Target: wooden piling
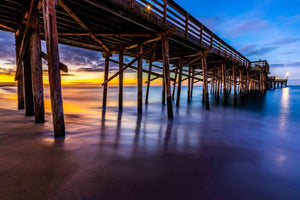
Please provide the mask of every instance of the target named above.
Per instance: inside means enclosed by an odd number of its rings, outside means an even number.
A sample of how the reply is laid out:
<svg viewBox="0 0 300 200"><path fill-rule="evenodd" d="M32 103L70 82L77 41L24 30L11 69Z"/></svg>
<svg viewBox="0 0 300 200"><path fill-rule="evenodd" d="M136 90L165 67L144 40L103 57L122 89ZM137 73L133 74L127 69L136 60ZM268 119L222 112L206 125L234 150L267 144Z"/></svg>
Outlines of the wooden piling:
<svg viewBox="0 0 300 200"><path fill-rule="evenodd" d="M143 76L142 68L143 68L142 58L141 56L138 60L137 69L137 88L138 104L138 114L142 114L143 108L142 102L143 98L142 96L142 92ZM141 44L139 44L137 50L137 57L143 53L143 45Z"/></svg>
<svg viewBox="0 0 300 200"><path fill-rule="evenodd" d="M173 86L172 97L173 100L175 96L176 83L178 74L178 69L176 69L175 74Z"/></svg>
<svg viewBox="0 0 300 200"><path fill-rule="evenodd" d="M240 95L243 95L243 89L244 91L243 86L243 69L239 69L239 81L240 91Z"/></svg>
<svg viewBox="0 0 300 200"><path fill-rule="evenodd" d="M165 74L165 70L163 67L163 71L162 84L162 105L165 105L166 95L165 81L164 80Z"/></svg>
<svg viewBox="0 0 300 200"><path fill-rule="evenodd" d="M30 56L32 80L33 93L34 97L35 122L38 123L42 123L45 121L44 114L44 104L43 83L43 73L42 69L41 50L41 39L40 35L39 18L39 12L37 7L33 7L32 14L30 19L31 27L31 32L29 36Z"/></svg>
<svg viewBox="0 0 300 200"><path fill-rule="evenodd" d="M149 97L149 93L151 80L152 65L152 59L149 64L149 71L147 81L147 86L146 91L145 102L146 104L150 101L148 101Z"/></svg>
<svg viewBox="0 0 300 200"><path fill-rule="evenodd" d="M226 85L227 83L226 64L225 62L222 62L222 75L223 91L223 97L226 102L227 96L227 87Z"/></svg>
<svg viewBox="0 0 300 200"><path fill-rule="evenodd" d="M106 81L108 80L109 66L109 53L105 52L104 53L105 60L104 75L104 80L105 84L103 86L103 96L102 107L105 108L106 108L107 102L107 95L108 83Z"/></svg>
<svg viewBox="0 0 300 200"><path fill-rule="evenodd" d="M119 111L122 111L123 109L123 70L124 60L123 62L124 58L124 51L120 51L119 54Z"/></svg>
<svg viewBox="0 0 300 200"><path fill-rule="evenodd" d="M59 64L58 38L57 30L56 15L56 1L52 0L43 0L43 11L44 21L45 39L47 47L48 61L48 67L49 81L50 89L51 103L53 119L55 137L61 137L65 136L65 129L63 109L63 103L61 89L61 80Z"/></svg>
<svg viewBox="0 0 300 200"><path fill-rule="evenodd" d="M194 97L193 96L194 83L195 73L195 68L192 68L192 74L191 87L190 98Z"/></svg>
<svg viewBox="0 0 300 200"><path fill-rule="evenodd" d="M163 59L164 77L165 86L167 98L168 117L169 120L173 119L173 111L171 95L170 80L170 74L169 63L170 65L169 56L169 42L167 37L163 37L162 40L162 49Z"/></svg>
<svg viewBox="0 0 300 200"><path fill-rule="evenodd" d="M190 100L191 86L191 76L190 78L191 72L191 66L188 66L188 83L187 98L188 103Z"/></svg>
<svg viewBox="0 0 300 200"><path fill-rule="evenodd" d="M18 109L20 110L25 108L24 91L23 74L24 73L20 73L17 80L17 87L18 105ZM21 42L21 38L23 34L22 32L18 32L18 33L15 34L16 53L16 60L17 68L22 69L21 71L23 71L23 67L22 62L19 62L19 56L18 58ZM18 30L20 31L20 29ZM19 65L21 66L18 66Z"/></svg>
<svg viewBox="0 0 300 200"><path fill-rule="evenodd" d="M177 91L176 106L178 107L180 103L181 89L182 77L182 73L183 69L181 68L183 68L182 63L183 65L183 58L180 58L179 63L179 65L180 69L179 67L178 82Z"/></svg>
<svg viewBox="0 0 300 200"><path fill-rule="evenodd" d="M202 63L203 79L203 91L204 89L203 93L205 106L208 111L209 107L208 85L207 78L208 78L207 73L207 61L206 56L207 58L207 53L205 52L203 52L202 59Z"/></svg>
<svg viewBox="0 0 300 200"><path fill-rule="evenodd" d="M31 69L30 60L30 56L29 45L27 45L23 58L23 66L24 64L23 71L24 82L25 100L25 116L34 116L34 104L33 99L32 80Z"/></svg>

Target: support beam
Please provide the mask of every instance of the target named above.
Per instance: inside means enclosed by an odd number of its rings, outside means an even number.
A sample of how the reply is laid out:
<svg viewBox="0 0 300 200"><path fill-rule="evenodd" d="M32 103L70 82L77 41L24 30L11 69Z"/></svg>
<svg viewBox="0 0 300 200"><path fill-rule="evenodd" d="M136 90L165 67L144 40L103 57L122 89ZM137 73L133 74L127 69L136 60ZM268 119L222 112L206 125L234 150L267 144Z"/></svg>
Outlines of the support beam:
<svg viewBox="0 0 300 200"><path fill-rule="evenodd" d="M103 93L103 97L102 106L104 108L106 108L107 102L107 90L108 84L107 79L108 81L109 65L109 53L105 53L104 56L105 54L105 62L104 77ZM123 70L122 71L123 73Z"/></svg>
<svg viewBox="0 0 300 200"><path fill-rule="evenodd" d="M19 77L22 72L21 65L21 63L27 47L28 47L28 41L29 43L28 35L30 27L30 20L29 20L32 14L33 9L36 8L37 8L39 0L30 0L30 2L29 7L27 12L25 12L24 17L26 16L28 19L25 26L24 31L22 26L19 26L19 30L17 30L17 33L20 32L22 33L22 37L19 49L18 60L16 72L15 76L15 80L18 80Z"/></svg>
<svg viewBox="0 0 300 200"><path fill-rule="evenodd" d="M176 83L178 74L178 68L175 72L175 77L174 78L175 80L173 84L172 98L173 100L175 96Z"/></svg>
<svg viewBox="0 0 300 200"><path fill-rule="evenodd" d="M137 66L137 90L138 108L138 114L142 114L143 108L143 103L142 105L143 98L142 94L143 74L143 69L142 56L141 56L143 53L143 45L141 44L139 44L137 50L138 63Z"/></svg>
<svg viewBox="0 0 300 200"><path fill-rule="evenodd" d="M243 69L239 69L239 81L240 91L240 95L243 95L244 90L243 83Z"/></svg>
<svg viewBox="0 0 300 200"><path fill-rule="evenodd" d="M58 37L57 33L56 12L56 4L54 0L43 0L43 11L44 21L45 39L47 48L48 60L48 65L49 81L50 89L51 103L53 119L54 129L54 133L55 137L64 137L65 135L64 113L63 112L63 103L61 89L61 79L59 65Z"/></svg>
<svg viewBox="0 0 300 200"><path fill-rule="evenodd" d="M149 97L149 93L151 80L152 64L153 64L152 60L154 60L156 55L155 51L153 51L152 58L149 64L149 70L147 82L147 87L146 92L145 103L146 103L150 102L148 101Z"/></svg>
<svg viewBox="0 0 300 200"><path fill-rule="evenodd" d="M173 119L173 111L171 95L170 80L170 74L169 63L170 65L169 56L169 41L167 37L163 37L162 40L162 51L163 57L164 63L163 61L164 75L164 80L166 92L167 100L168 115L168 119L171 120Z"/></svg>
<svg viewBox="0 0 300 200"><path fill-rule="evenodd" d="M162 105L165 105L166 95L165 80L164 82L165 74L165 70L163 67L163 71L162 84Z"/></svg>
<svg viewBox="0 0 300 200"><path fill-rule="evenodd" d="M188 103L190 100L191 85L191 76L190 78L191 74L191 66L188 66L188 83L187 98Z"/></svg>
<svg viewBox="0 0 300 200"><path fill-rule="evenodd" d="M157 45L157 43L153 44L150 48L145 51L140 55L138 56L130 62L124 67L123 66L123 71L124 71L137 61L143 56L151 52ZM119 75L120 72L119 71L117 72L105 81L102 84L102 86L112 80Z"/></svg>
<svg viewBox="0 0 300 200"><path fill-rule="evenodd" d="M183 58L180 58L179 63L180 68L179 69L178 82L177 91L176 106L178 107L180 103L181 90L182 76L182 69L183 71L182 67L183 69L182 63L183 65Z"/></svg>
<svg viewBox="0 0 300 200"><path fill-rule="evenodd" d="M68 73L68 67L64 64L60 62L59 61L59 66L60 70L66 73ZM48 61L48 55L45 53L41 51L41 57L44 59Z"/></svg>
<svg viewBox="0 0 300 200"><path fill-rule="evenodd" d="M192 76L191 87L190 98L194 97L193 96L194 83L195 75L195 69L193 66L192 71Z"/></svg>
<svg viewBox="0 0 300 200"><path fill-rule="evenodd" d="M24 69L23 67L24 73L24 82L25 100L25 116L34 116L34 105L33 98L32 83L32 79L30 62L30 58L29 45L26 46L28 47L25 50L24 57L23 55ZM28 44L28 41L27 43Z"/></svg>
<svg viewBox="0 0 300 200"><path fill-rule="evenodd" d="M59 5L68 13L70 17L71 17L86 31L87 31L89 36L96 42L107 52L109 52L110 51L106 45L91 32L93 31L90 31L90 30L77 16L63 1L64 0L58 0Z"/></svg>
<svg viewBox="0 0 300 200"><path fill-rule="evenodd" d="M18 102L18 109L20 110L25 108L24 91L23 74L23 73L21 73L18 78L17 83ZM20 69L23 72L23 63L21 60L20 62L18 61L19 57L18 58L20 48L21 40L21 35L23 34L22 32L18 32L18 35L16 32L15 36L16 52L16 62L17 66L16 67Z"/></svg>
<svg viewBox="0 0 300 200"><path fill-rule="evenodd" d="M39 16L39 12L37 7L34 7L32 13L31 18L28 20L30 21L31 29L29 36L30 59L31 65L32 82L34 101L35 119L35 123L43 123L45 120L44 113L44 104L43 83L43 72L42 68L41 51L41 39L40 35Z"/></svg>
<svg viewBox="0 0 300 200"><path fill-rule="evenodd" d="M238 98L237 97L237 78L236 69L236 65L233 65L232 68L233 74L234 88L234 99Z"/></svg>
<svg viewBox="0 0 300 200"><path fill-rule="evenodd" d="M206 56L207 58L207 53L205 52L203 52L202 60L202 64L203 78L203 91L205 107L208 111L209 107L209 101L208 86L207 77L208 79L207 70L207 61Z"/></svg>
<svg viewBox="0 0 300 200"><path fill-rule="evenodd" d="M119 77L119 111L122 111L123 109L123 67L124 53L125 52L121 51L119 53L119 74L120 72Z"/></svg>
<svg viewBox="0 0 300 200"><path fill-rule="evenodd" d="M225 62L222 62L222 74L223 90L223 97L226 102L227 99L227 87L226 85L227 83L226 64Z"/></svg>

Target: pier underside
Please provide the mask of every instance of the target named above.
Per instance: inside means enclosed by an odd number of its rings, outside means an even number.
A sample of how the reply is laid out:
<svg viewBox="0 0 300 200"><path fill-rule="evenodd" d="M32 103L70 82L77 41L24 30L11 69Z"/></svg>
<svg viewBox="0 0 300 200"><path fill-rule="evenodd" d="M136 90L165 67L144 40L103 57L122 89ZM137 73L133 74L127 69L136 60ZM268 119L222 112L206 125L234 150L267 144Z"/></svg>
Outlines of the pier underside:
<svg viewBox="0 0 300 200"><path fill-rule="evenodd" d="M17 65L15 78L18 83L18 106L20 110L25 108L27 116L35 115L36 123L44 123L44 110L42 76L42 58L48 61L49 82L51 94L52 109L55 137L65 136L65 129L60 77L60 71L68 71L68 67L59 61L58 44L62 44L102 52L105 58L102 108L106 108L108 85L111 80L118 77L120 82L119 99L119 110L123 109L123 74L126 69L133 69L137 71L138 100L137 105L138 114L143 113L143 97L142 86L147 83L147 89L145 102L148 103L148 95L151 81L159 78L163 79L162 103L168 106L168 119L173 119L173 112L172 99L175 99L175 89L177 87L176 106L180 106L181 86L183 81L188 80L188 102L192 98L194 83L202 82L203 88L203 100L206 109L209 109L209 84L210 92L218 99L222 97L225 102L233 90L234 96L250 94L263 94L266 90L267 76L269 72L269 66L267 61L261 61L251 62L241 54L216 35L172 0L83 0L79 1L69 0L29 0L25 1L5 0L0 2L0 30L14 32L16 37L16 45ZM119 71L112 76L108 77L110 61L119 64ZM47 52L41 52L41 40L45 40L47 47ZM124 56L130 56L133 60L128 63L124 63ZM143 83L143 73L149 74L147 82ZM119 54L119 61L111 58L111 54ZM144 59L150 64L148 68L143 67Z"/></svg>

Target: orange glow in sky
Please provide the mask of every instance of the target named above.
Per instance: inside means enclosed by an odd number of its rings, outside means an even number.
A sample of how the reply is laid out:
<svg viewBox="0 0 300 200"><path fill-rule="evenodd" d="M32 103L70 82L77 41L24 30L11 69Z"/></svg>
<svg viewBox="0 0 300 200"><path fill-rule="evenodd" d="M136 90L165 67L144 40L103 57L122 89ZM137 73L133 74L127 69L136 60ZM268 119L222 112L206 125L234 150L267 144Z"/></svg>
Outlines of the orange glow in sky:
<svg viewBox="0 0 300 200"><path fill-rule="evenodd" d="M103 72L72 72L72 71L67 74L63 73L62 72L61 81L63 86L94 86L98 85L99 86L103 83L104 79L104 75ZM137 81L136 77L137 77L136 73L124 73L124 85L127 86L136 85ZM10 83L15 84L14 78L14 74L8 75L0 74L0 83ZM114 79L109 82L109 86L114 86L118 85L119 81L119 77L115 77ZM43 79L43 83L46 85L50 84L49 83L48 74L44 72ZM157 79L153 81L152 80L151 85L161 85L161 79ZM147 74L144 74L143 79L143 84L146 85L145 82L147 79ZM116 72L109 72L109 77L113 75ZM154 77L153 75L152 78Z"/></svg>

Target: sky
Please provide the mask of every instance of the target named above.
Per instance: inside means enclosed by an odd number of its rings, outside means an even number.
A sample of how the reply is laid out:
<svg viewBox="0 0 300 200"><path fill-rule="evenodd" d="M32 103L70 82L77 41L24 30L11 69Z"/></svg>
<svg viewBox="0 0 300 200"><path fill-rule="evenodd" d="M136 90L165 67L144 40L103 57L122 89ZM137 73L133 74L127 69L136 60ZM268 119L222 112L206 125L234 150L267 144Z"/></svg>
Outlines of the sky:
<svg viewBox="0 0 300 200"><path fill-rule="evenodd" d="M289 84L300 84L300 2L295 0L229 0L225 1L215 0L174 0L181 6L230 45L239 51L251 61L262 59L268 61L271 67L271 73L282 78L289 71ZM65 85L71 85L78 84L83 85L94 84L99 85L103 80L103 73L104 60L101 53L65 46L60 46L60 60L69 67L69 74L62 73L62 83ZM15 70L15 62L14 35L11 33L0 31L0 82L13 82L13 77ZM130 85L134 84L136 75L129 70L125 75L125 84ZM111 65L112 73L117 69L117 65ZM47 84L47 77L44 75L44 83ZM47 69L45 61L42 68ZM46 52L44 42L42 50ZM117 84L117 78L111 85ZM125 62L130 59L126 57ZM159 84L159 80L155 83Z"/></svg>

